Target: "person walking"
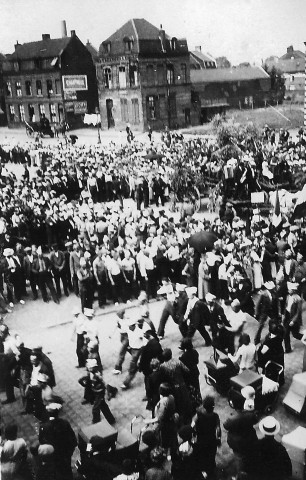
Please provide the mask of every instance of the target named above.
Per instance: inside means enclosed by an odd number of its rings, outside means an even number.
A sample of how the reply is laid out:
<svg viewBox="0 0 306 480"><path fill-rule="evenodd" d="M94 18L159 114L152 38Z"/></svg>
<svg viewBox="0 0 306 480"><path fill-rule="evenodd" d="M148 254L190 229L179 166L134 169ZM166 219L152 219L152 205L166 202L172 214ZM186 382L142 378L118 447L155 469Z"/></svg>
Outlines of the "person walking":
<svg viewBox="0 0 306 480"><path fill-rule="evenodd" d="M92 411L92 423L94 424L100 422L101 418L100 411L104 415L109 424L114 425L116 421L105 399L106 390L106 386L103 379L102 373L99 369L98 363L95 359L87 360L87 368L88 372L87 375L79 379L79 384L85 388L89 388L92 393L92 400L93 404Z"/></svg>
<svg viewBox="0 0 306 480"><path fill-rule="evenodd" d="M128 334L129 350L131 355L131 359L127 375L121 387L122 390L126 390L130 388L131 383L135 376L138 370L138 361L139 361L144 343L144 333L142 329L137 325L137 320L132 318L127 318L128 324Z"/></svg>
<svg viewBox="0 0 306 480"><path fill-rule="evenodd" d="M56 291L54 287L52 275L52 265L50 259L45 255L43 255L41 247L38 247L37 252L37 256L34 260L32 266L32 270L35 275L37 275L38 283L39 288L44 302L49 302L49 300L46 287L48 287L52 297L53 301L58 304L59 300Z"/></svg>
<svg viewBox="0 0 306 480"><path fill-rule="evenodd" d="M288 282L287 285L288 291L288 295L286 301L285 313L283 317L284 337L285 353L291 353L292 351L291 343L290 338L290 332L296 338L300 340L302 338L302 334L300 332L300 328L302 324L302 299L297 293L299 286L297 283Z"/></svg>

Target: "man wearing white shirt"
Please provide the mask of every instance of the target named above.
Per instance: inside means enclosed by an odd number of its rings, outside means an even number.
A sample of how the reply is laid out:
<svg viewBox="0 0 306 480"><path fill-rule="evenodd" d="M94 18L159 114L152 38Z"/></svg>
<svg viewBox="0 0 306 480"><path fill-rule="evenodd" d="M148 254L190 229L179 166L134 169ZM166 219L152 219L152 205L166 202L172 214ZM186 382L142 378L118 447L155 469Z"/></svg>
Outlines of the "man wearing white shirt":
<svg viewBox="0 0 306 480"><path fill-rule="evenodd" d="M131 357L132 357L130 363L127 376L121 387L123 391L128 389L138 370L138 361L140 357L144 343L143 330L139 328L137 324L137 320L131 318L127 318L128 324L128 328L127 332L128 336L129 346Z"/></svg>

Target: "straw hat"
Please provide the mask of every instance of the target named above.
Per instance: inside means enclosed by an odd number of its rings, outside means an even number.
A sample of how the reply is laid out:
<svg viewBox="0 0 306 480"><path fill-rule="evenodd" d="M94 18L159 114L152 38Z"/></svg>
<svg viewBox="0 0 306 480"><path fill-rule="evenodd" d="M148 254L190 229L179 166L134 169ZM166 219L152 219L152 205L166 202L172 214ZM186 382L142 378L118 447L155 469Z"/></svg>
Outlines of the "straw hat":
<svg viewBox="0 0 306 480"><path fill-rule="evenodd" d="M272 416L268 416L264 418L259 422L259 430L265 435L269 436L273 436L280 432L280 423Z"/></svg>

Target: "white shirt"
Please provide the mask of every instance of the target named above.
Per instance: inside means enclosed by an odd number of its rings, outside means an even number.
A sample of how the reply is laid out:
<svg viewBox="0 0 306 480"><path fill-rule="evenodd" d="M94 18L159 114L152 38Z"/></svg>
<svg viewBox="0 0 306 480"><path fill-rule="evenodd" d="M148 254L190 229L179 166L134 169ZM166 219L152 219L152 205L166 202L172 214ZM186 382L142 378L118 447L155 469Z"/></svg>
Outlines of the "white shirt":
<svg viewBox="0 0 306 480"><path fill-rule="evenodd" d="M38 364L40 365L34 366L33 364L33 367L31 377L31 382L30 382L32 386L37 386L38 384L38 380L37 380L39 372L40 372L41 367L41 363Z"/></svg>
<svg viewBox="0 0 306 480"><path fill-rule="evenodd" d="M144 344L143 337L143 333L141 329L140 329L137 325L133 331L129 329L128 329L127 333L128 333L129 344L130 348L137 349L138 349L142 348Z"/></svg>
<svg viewBox="0 0 306 480"><path fill-rule="evenodd" d="M255 345L250 343L249 345L241 345L238 349L235 355L228 354L229 358L234 362L237 362L240 358L240 370L249 369L250 369L254 368L255 362L256 349Z"/></svg>

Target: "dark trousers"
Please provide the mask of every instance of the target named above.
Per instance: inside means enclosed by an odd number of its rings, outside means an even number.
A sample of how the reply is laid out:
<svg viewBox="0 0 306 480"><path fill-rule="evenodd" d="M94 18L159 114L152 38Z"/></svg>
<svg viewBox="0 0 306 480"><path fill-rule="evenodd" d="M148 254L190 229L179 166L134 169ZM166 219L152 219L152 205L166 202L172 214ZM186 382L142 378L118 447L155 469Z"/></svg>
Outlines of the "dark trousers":
<svg viewBox="0 0 306 480"><path fill-rule="evenodd" d="M197 325L195 325L191 323L188 327L187 329L187 333L184 335L188 337L188 338L192 338L197 330L203 338L205 341L206 346L208 346L212 344L212 341L210 336L205 327L204 323L200 323Z"/></svg>
<svg viewBox="0 0 306 480"><path fill-rule="evenodd" d="M261 334L266 322L268 318L267 315L260 315L258 319L258 321L259 325L256 333L254 339L254 344L257 345L261 340Z"/></svg>
<svg viewBox="0 0 306 480"><path fill-rule="evenodd" d="M53 300L56 304L59 301L54 286L51 274L47 271L43 272L39 272L38 275L38 283L40 291L41 291L42 297L45 302L48 301L47 286L51 294Z"/></svg>
<svg viewBox="0 0 306 480"><path fill-rule="evenodd" d="M174 316L174 311L172 303L169 301L168 300L162 312L158 328L157 335L163 337L165 333L165 327L169 316Z"/></svg>
<svg viewBox="0 0 306 480"><path fill-rule="evenodd" d="M285 313L285 318L283 323L284 331L284 344L286 353L291 351L291 347L290 334L291 333L293 337L299 340L304 336L300 333L300 326L299 324L295 324L292 326L288 325L290 324L290 317L288 312Z"/></svg>
<svg viewBox="0 0 306 480"><path fill-rule="evenodd" d="M138 361L140 357L142 349L137 349L131 348L130 350L131 358L132 356L130 363L127 376L123 383L126 387L129 387L136 374L138 370Z"/></svg>
<svg viewBox="0 0 306 480"><path fill-rule="evenodd" d="M94 296L93 288L81 287L79 291L79 293L81 301L81 306L82 312L84 312L84 308L88 308L92 309L93 304L93 300Z"/></svg>
<svg viewBox="0 0 306 480"><path fill-rule="evenodd" d="M101 284L97 284L98 302L100 307L106 304L106 294L107 284L106 279L99 279L100 283Z"/></svg>
<svg viewBox="0 0 306 480"><path fill-rule="evenodd" d="M125 271L124 273L127 280L127 282L125 282L124 286L126 294L126 299L129 300L133 297L131 296L137 297L137 293L136 288L134 277L134 272L132 271Z"/></svg>
<svg viewBox="0 0 306 480"><path fill-rule="evenodd" d="M30 274L29 281L30 283L30 287L33 295L33 299L36 300L38 298L37 283L37 279L36 275L32 274Z"/></svg>
<svg viewBox="0 0 306 480"><path fill-rule="evenodd" d="M78 278L76 274L75 273L72 277L72 279L73 289L76 296L79 296L79 287Z"/></svg>
<svg viewBox="0 0 306 480"><path fill-rule="evenodd" d="M155 298L156 296L157 287L156 278L156 273L155 269L151 269L153 270L146 270L147 278L148 278L146 284L146 291L148 298Z"/></svg>
<svg viewBox="0 0 306 480"><path fill-rule="evenodd" d="M60 281L62 281L64 292L66 296L69 296L67 281L66 277L66 273L63 271L56 271L58 272L54 272L54 279L56 287L56 289L58 297L62 296L61 295L61 292Z"/></svg>
<svg viewBox="0 0 306 480"><path fill-rule="evenodd" d="M127 333L121 333L121 345L117 361L115 367L116 370L118 370L122 371L122 367L128 348L129 344L128 335Z"/></svg>
<svg viewBox="0 0 306 480"><path fill-rule="evenodd" d="M85 367L86 363L86 356L84 353L84 335L82 334L77 334L77 338L76 355L77 353L78 363L79 367Z"/></svg>
<svg viewBox="0 0 306 480"><path fill-rule="evenodd" d="M126 294L124 290L122 274L121 273L118 275L112 275L113 280L114 284L111 288L112 290L112 297L114 302L117 303L119 300L119 296L124 303L126 300Z"/></svg>
<svg viewBox="0 0 306 480"><path fill-rule="evenodd" d="M111 425L115 423L115 419L110 410L105 400L105 396L104 392L100 393L94 393L94 402L92 410L92 423L96 423L100 422L101 418L100 412L103 412L102 413L107 421Z"/></svg>

